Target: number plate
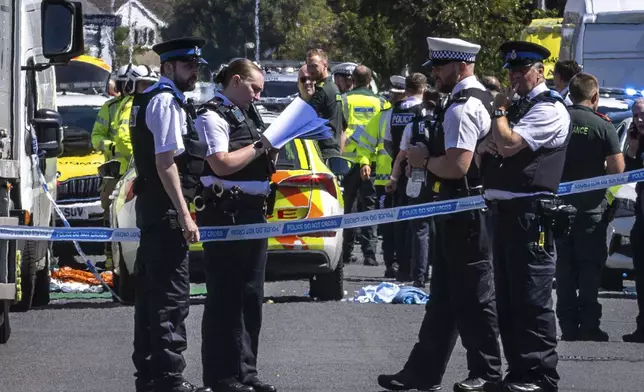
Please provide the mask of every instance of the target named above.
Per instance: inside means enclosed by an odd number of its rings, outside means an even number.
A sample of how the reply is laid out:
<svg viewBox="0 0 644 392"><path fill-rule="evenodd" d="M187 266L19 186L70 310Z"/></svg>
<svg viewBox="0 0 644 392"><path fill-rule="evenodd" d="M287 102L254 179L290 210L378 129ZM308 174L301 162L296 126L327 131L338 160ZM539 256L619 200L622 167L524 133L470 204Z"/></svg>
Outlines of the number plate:
<svg viewBox="0 0 644 392"><path fill-rule="evenodd" d="M66 219L71 220L85 220L89 218L89 213L87 209L83 207L61 207L62 212Z"/></svg>

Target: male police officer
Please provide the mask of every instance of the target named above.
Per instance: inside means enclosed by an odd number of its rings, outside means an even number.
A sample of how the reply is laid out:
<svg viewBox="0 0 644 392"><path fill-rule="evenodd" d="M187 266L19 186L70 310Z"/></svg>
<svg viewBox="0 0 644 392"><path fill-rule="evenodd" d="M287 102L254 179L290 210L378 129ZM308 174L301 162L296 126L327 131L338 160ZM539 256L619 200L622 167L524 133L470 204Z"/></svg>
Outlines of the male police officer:
<svg viewBox="0 0 644 392"><path fill-rule="evenodd" d="M352 76L353 71L358 65L354 63L348 62L346 63L342 63L335 66L331 69L331 73L333 77L335 83L338 88L340 93L343 94L350 91L354 88L354 84Z"/></svg>
<svg viewBox="0 0 644 392"><path fill-rule="evenodd" d="M598 290L600 285L602 270L608 256L606 240L608 220L605 215L607 203L605 190L600 190L562 197L565 201L571 204L578 210L570 234L556 242L557 256L556 270L557 288L557 298L556 311L562 334L562 340L577 340L608 341L609 335L600 329L601 307L598 301ZM572 125L572 133L567 150L562 182L566 182L624 172L624 161L617 133L609 118L597 112L599 97L599 87L596 77L586 73L578 73L569 82L569 96L573 104L569 109Z"/></svg>
<svg viewBox="0 0 644 392"><path fill-rule="evenodd" d="M552 305L552 286L555 270L552 219L558 209L554 197L559 185L566 155L566 147L569 135L570 119L562 98L545 86L543 60L551 55L546 48L532 43L512 41L502 45L501 50L509 72L512 87L505 89L495 97L491 136L476 149L478 153L488 152L483 158L483 181L485 196L493 212L494 227L493 242L494 272L497 296L498 321L505 355L508 361L509 372L505 379L506 389L512 392L556 391L559 378L556 369L558 359L556 351L556 323ZM558 226L565 226L562 222L569 217L557 214ZM516 93L523 99L513 104L511 99Z"/></svg>
<svg viewBox="0 0 644 392"><path fill-rule="evenodd" d="M423 104L423 93L427 83L427 79L423 74L415 73L402 80L404 82L399 86L404 89L405 97L402 101L393 104L389 125L385 131L384 140L384 146L394 161L398 158L398 162L393 164L389 180L388 187L393 190L394 206L407 206L408 202L406 191L407 181L405 170L407 163L404 155L399 158L401 142L405 127L415 118L425 115ZM395 224L395 251L398 268L396 279L400 281L411 281L411 269L410 262L411 258L410 247L410 221L399 221ZM392 84L401 82L392 76Z"/></svg>
<svg viewBox="0 0 644 392"><path fill-rule="evenodd" d="M141 232L135 267L136 280L134 358L137 391L154 391L182 392L187 391L210 391L210 388L196 388L181 376L186 364L182 354L187 347L185 322L189 309L188 242L199 242L199 231L190 214L186 200L194 198L203 166L206 149L205 142L200 141L191 118L184 109L185 99L183 92L194 90L199 65L207 63L201 57L201 48L206 41L199 38L185 38L156 44L152 49L160 56L162 76L158 82L133 99L130 125L134 160L137 170L135 184L137 225Z"/></svg>
<svg viewBox="0 0 644 392"><path fill-rule="evenodd" d="M462 212L437 221L435 258L431 284L432 298L428 303L418 340L403 370L396 375L380 376L378 382L383 387L396 390L403 389L439 390L441 381L459 333L467 354L469 374L467 379L454 385L454 391L481 391L500 390L501 380L500 359L491 258L485 221L485 214L480 211ZM433 72L438 90L451 94L444 106L435 108L433 121L423 122L412 138L420 141L419 135L427 134L426 145L410 147L408 157L410 166L429 170L428 180L440 199L460 198L475 194L478 180L472 159L477 143L489 133L490 117L487 107L491 107L492 97L474 76L474 63L481 46L461 40L428 37Z"/></svg>

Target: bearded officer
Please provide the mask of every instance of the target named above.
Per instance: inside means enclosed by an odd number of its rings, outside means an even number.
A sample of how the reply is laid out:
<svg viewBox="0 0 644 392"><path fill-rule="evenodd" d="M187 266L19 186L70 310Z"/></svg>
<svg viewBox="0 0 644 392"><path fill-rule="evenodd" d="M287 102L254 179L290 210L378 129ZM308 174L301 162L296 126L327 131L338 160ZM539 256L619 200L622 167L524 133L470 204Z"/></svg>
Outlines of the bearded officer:
<svg viewBox="0 0 644 392"><path fill-rule="evenodd" d="M402 371L394 375L381 375L378 380L380 386L393 390L413 388L430 391L438 390L459 333L467 354L469 374L466 380L454 384L454 391L498 391L501 385L501 365L490 247L484 210L476 210L452 214L436 220L436 235L431 286L432 298L426 306L426 312L419 334L419 340L414 347ZM489 133L492 97L474 76L474 63L481 46L461 40L428 37L428 41L431 57L432 73L441 92L450 94L448 101L435 109L433 120L419 123L412 138L420 142L420 135L429 135L423 141L408 149L408 162L413 167L426 169L428 186L442 200L466 197L480 194L479 179L473 156L477 143Z"/></svg>
<svg viewBox="0 0 644 392"><path fill-rule="evenodd" d="M201 48L206 41L199 38L184 38L156 44L153 49L160 57L162 75L158 82L134 98L131 111L130 128L134 162L138 172L135 183L137 226L141 231L134 272L136 279L134 352L132 357L136 370L136 391L184 392L211 391L210 388L198 388L184 379L182 373L186 365L182 352L187 348L185 320L189 311L188 243L199 242L199 230L191 217L186 199L191 200L198 190L199 175L203 169L206 145L199 137L194 127L193 120L187 113L184 92L194 90L200 64L207 64L201 56Z"/></svg>
<svg viewBox="0 0 644 392"><path fill-rule="evenodd" d="M556 349L556 321L552 303L552 285L555 274L554 244L553 217L557 218L557 226L566 229L566 211L555 197L562 175L570 132L570 117L562 98L559 94L548 89L545 83L543 62L551 53L542 46L530 42L513 41L502 44L501 50L510 79L511 87L505 89L495 97L491 137L477 149L482 153L484 196L493 213L493 247L499 328L509 369L504 382L507 392L522 392L556 391L559 378L556 368L558 360ZM515 93L522 98L515 102L511 100Z"/></svg>

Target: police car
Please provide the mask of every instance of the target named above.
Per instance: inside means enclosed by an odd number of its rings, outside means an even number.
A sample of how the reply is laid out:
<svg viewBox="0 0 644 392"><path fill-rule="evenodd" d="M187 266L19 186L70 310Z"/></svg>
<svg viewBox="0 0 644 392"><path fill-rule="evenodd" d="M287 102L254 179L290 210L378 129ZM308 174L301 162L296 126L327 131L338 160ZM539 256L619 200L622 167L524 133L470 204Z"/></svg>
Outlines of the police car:
<svg viewBox="0 0 644 392"><path fill-rule="evenodd" d="M264 71L264 89L259 99L258 104L269 110L276 112L280 112L298 96L298 74L299 68L305 64L305 62L291 61L270 61L265 61L260 64Z"/></svg>
<svg viewBox="0 0 644 392"><path fill-rule="evenodd" d="M78 226L93 227L102 226L103 212L100 200L100 189L101 179L98 174L98 167L105 162L103 154L94 150L91 141L91 135L94 123L101 107L109 98L105 96L70 92L59 92L56 98L58 110L62 117L64 130L63 145L64 152L57 160L57 176L56 199L59 206L65 217L73 227ZM53 246L54 255L61 257L72 257L77 253L71 243L56 241ZM81 247L90 254L97 254L102 253L103 246L99 243L82 242ZM56 215L56 226L63 226L62 220Z"/></svg>
<svg viewBox="0 0 644 392"><path fill-rule="evenodd" d="M345 209L342 194L336 176L330 171L320 157L320 153L316 143L312 141L296 139L283 147L278 157L277 170L272 179L278 186L273 214L267 217L268 221L287 221L341 215ZM338 300L343 298L342 229L298 235L270 238L268 244L267 280L279 280L309 278L311 285L311 295L321 300ZM135 197L132 188L136 173L132 164L118 184L113 194L114 199L111 208L112 228L136 228L135 215ZM131 276L133 269L138 242L114 242L113 247L113 254L115 262L115 286L123 300L131 301L133 297L133 280ZM202 243L190 245L190 268L193 278L199 276L203 270L202 265ZM261 108L260 113L265 123L270 124L278 114Z"/></svg>

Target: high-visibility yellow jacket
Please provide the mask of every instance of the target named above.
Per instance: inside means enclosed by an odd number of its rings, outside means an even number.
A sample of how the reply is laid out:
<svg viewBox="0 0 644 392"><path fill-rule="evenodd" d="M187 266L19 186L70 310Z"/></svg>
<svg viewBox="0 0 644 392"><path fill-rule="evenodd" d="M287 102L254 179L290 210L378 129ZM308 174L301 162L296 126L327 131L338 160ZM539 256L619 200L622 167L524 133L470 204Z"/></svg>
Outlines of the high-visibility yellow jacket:
<svg viewBox="0 0 644 392"><path fill-rule="evenodd" d="M126 96L124 97L117 97L107 101L99 111L92 133L92 144L95 149L101 151L107 160L116 159L121 163L120 168L120 174L125 173L130 159L132 155L132 149L129 128L129 117L131 111L133 96Z"/></svg>
<svg viewBox="0 0 644 392"><path fill-rule="evenodd" d="M377 145L377 140L365 132L365 128L371 119L380 112L391 107L388 101L382 97L365 88L359 88L350 91L342 95L343 111L347 124L347 128L345 131L346 139L342 156L357 163L370 164L359 161L357 151L359 145L365 148Z"/></svg>
<svg viewBox="0 0 644 392"><path fill-rule="evenodd" d="M393 159L385 149L384 139L387 127L389 126L391 118L392 108L381 111L372 118L364 129L365 133L369 136L365 139L371 140L376 139L376 145L367 145L359 144L357 148L358 162L362 165L369 164L375 161L375 185L387 185L393 165Z"/></svg>

